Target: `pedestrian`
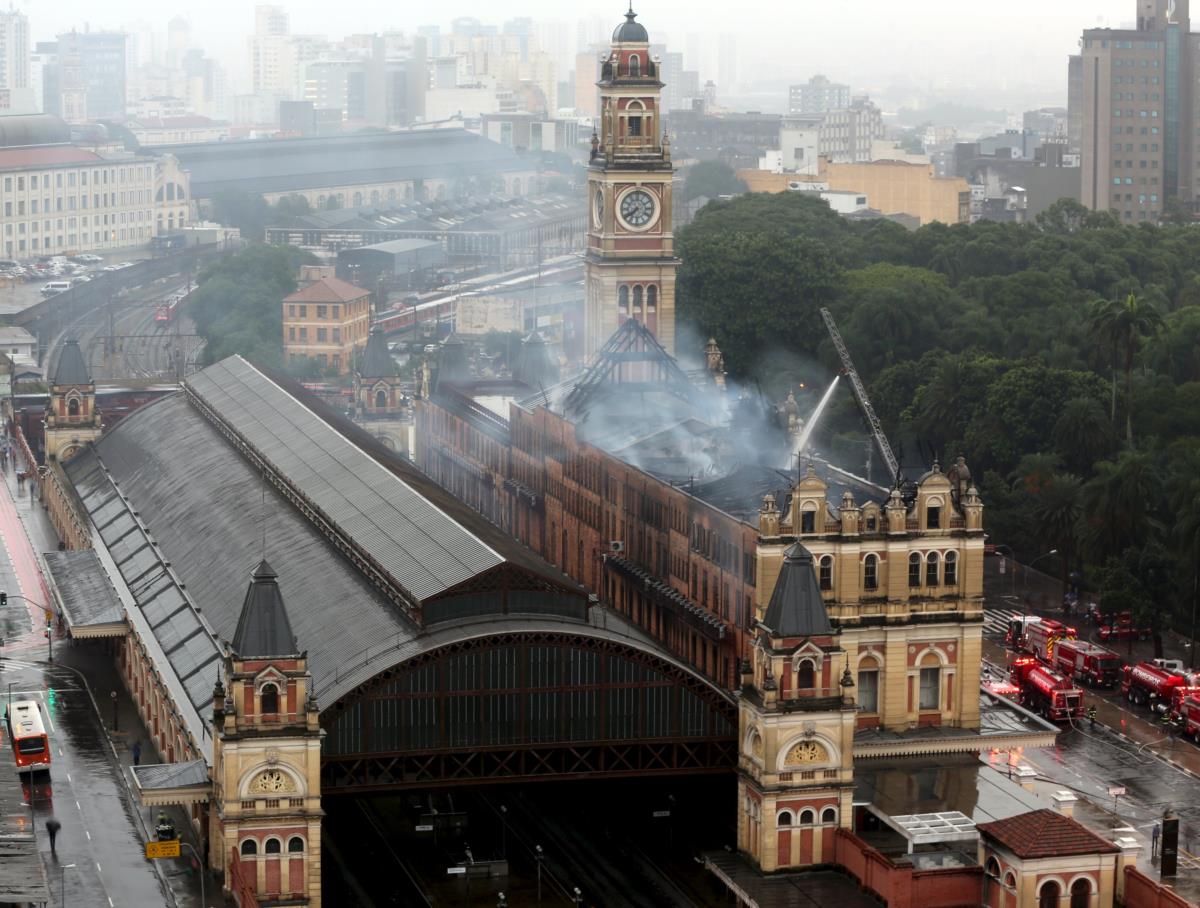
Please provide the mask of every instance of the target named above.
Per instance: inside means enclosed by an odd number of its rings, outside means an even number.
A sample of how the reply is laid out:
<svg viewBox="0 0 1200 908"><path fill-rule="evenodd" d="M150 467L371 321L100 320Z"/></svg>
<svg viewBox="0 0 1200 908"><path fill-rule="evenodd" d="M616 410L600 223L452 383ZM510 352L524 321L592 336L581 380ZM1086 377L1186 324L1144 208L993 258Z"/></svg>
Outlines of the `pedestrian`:
<svg viewBox="0 0 1200 908"><path fill-rule="evenodd" d="M1153 826L1151 835L1152 843L1152 859L1158 856L1159 842L1161 834L1161 827L1160 823L1156 821Z"/></svg>
<svg viewBox="0 0 1200 908"><path fill-rule="evenodd" d="M58 833L61 828L61 824L53 817L46 821L45 825L48 835L53 859L57 859L56 848L56 838Z"/></svg>
<svg viewBox="0 0 1200 908"><path fill-rule="evenodd" d="M136 768L140 763L141 747L141 743L139 739L133 744L132 751L133 764Z"/></svg>

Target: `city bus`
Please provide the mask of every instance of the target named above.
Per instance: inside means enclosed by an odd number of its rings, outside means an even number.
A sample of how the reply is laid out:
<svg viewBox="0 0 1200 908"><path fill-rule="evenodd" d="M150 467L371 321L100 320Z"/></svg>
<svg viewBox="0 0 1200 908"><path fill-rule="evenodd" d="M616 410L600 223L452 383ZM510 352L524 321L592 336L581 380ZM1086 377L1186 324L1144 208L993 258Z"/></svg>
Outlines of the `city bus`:
<svg viewBox="0 0 1200 908"><path fill-rule="evenodd" d="M10 703L5 710L5 723L17 766L19 772L49 772L51 760L50 744L43 722L39 703L31 700L18 700Z"/></svg>

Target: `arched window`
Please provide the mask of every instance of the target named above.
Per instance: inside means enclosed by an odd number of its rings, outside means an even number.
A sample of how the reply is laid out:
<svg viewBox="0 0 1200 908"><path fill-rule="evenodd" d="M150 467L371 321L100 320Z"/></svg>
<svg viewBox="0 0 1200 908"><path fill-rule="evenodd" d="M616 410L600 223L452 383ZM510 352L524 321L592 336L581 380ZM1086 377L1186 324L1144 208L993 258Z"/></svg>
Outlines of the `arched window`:
<svg viewBox="0 0 1200 908"><path fill-rule="evenodd" d="M803 826L809 826L814 825L816 817L815 811L806 807L799 815L799 824Z"/></svg>
<svg viewBox="0 0 1200 908"><path fill-rule="evenodd" d="M246 839L242 841L240 848L240 852L242 856L256 856L258 848L256 839Z"/></svg>
<svg viewBox="0 0 1200 908"><path fill-rule="evenodd" d="M641 73L641 63L639 55L634 54L629 57L629 75L633 77L639 77Z"/></svg>
<svg viewBox="0 0 1200 908"><path fill-rule="evenodd" d="M879 663L875 657L866 657L859 664L857 680L857 704L864 713L878 713Z"/></svg>
<svg viewBox="0 0 1200 908"><path fill-rule="evenodd" d="M643 289L640 285L633 288L633 305L632 314L634 318L640 321L643 317Z"/></svg>
<svg viewBox="0 0 1200 908"><path fill-rule="evenodd" d="M945 586L952 586L957 584L957 552L951 551L946 553L943 574L943 578Z"/></svg>
<svg viewBox="0 0 1200 908"><path fill-rule="evenodd" d="M68 415L74 417L80 415L80 402L78 398L72 397L67 401Z"/></svg>
<svg viewBox="0 0 1200 908"><path fill-rule="evenodd" d="M375 407L378 409L385 409L387 406L387 394L382 388L376 392L375 399Z"/></svg>
<svg viewBox="0 0 1200 908"><path fill-rule="evenodd" d="M363 203L363 196L361 192L355 192L353 198L353 203L354 207L360 207Z"/></svg>
<svg viewBox="0 0 1200 908"><path fill-rule="evenodd" d="M989 857L985 865L984 893L983 904L989 908L999 908L1000 865L994 857Z"/></svg>
<svg viewBox="0 0 1200 908"><path fill-rule="evenodd" d="M878 557L874 554L868 554L864 560L864 580L863 585L865 590L873 591L878 589Z"/></svg>
<svg viewBox="0 0 1200 908"><path fill-rule="evenodd" d="M777 823L778 826L783 827L791 826L793 821L793 816L790 811L784 810L779 813Z"/></svg>
<svg viewBox="0 0 1200 908"><path fill-rule="evenodd" d="M821 558L819 565L819 585L822 590L832 590L832 579L833 560L832 556L826 555Z"/></svg>
<svg viewBox="0 0 1200 908"><path fill-rule="evenodd" d="M265 843L264 852L266 854L280 854L282 850L282 844L280 839L272 837L267 839Z"/></svg>
<svg viewBox="0 0 1200 908"><path fill-rule="evenodd" d="M657 292L657 286L652 284L647 286L646 291L646 311L653 314L656 310L658 290Z"/></svg>
<svg viewBox="0 0 1200 908"><path fill-rule="evenodd" d="M837 823L837 810L833 807L827 807L822 810L821 819L822 824L832 825Z"/></svg>
<svg viewBox="0 0 1200 908"><path fill-rule="evenodd" d="M1039 893L1039 897L1038 904L1039 908L1059 908L1059 903L1061 895L1061 886L1055 881L1051 880L1044 883Z"/></svg>
<svg viewBox="0 0 1200 908"><path fill-rule="evenodd" d="M1005 888L1011 891L1015 891L1015 876L1013 872L1010 871L1005 874L1004 883Z"/></svg>
<svg viewBox="0 0 1200 908"><path fill-rule="evenodd" d="M278 713L278 688L273 684L267 684L262 687L260 695L260 711L264 714L271 714Z"/></svg>
<svg viewBox="0 0 1200 908"><path fill-rule="evenodd" d="M941 529L941 499L933 499L927 508L926 515L926 525L927 529Z"/></svg>
<svg viewBox="0 0 1200 908"><path fill-rule="evenodd" d="M920 586L921 582L921 571L922 559L919 553L914 552L910 554L909 559L908 582L909 586L915 588Z"/></svg>
<svg viewBox="0 0 1200 908"><path fill-rule="evenodd" d="M629 313L629 287L623 284L618 291L618 302L619 314L627 316Z"/></svg>
<svg viewBox="0 0 1200 908"><path fill-rule="evenodd" d="M811 660L805 659L798 664L796 670L796 685L798 689L812 689L815 685L815 667Z"/></svg>
<svg viewBox="0 0 1200 908"><path fill-rule="evenodd" d="M801 516L801 533L816 533L815 525L816 515L815 504L806 501L802 507Z"/></svg>
<svg viewBox="0 0 1200 908"><path fill-rule="evenodd" d="M287 851L290 853L302 853L304 850L304 842L302 838L298 836L294 836L289 839Z"/></svg>
<svg viewBox="0 0 1200 908"><path fill-rule="evenodd" d="M938 585L939 579L939 557L937 552L930 552L927 557L926 562L926 585L932 587Z"/></svg>
<svg viewBox="0 0 1200 908"><path fill-rule="evenodd" d="M1070 908L1090 908L1091 902L1091 885L1088 879L1081 878L1077 880L1071 885L1070 892Z"/></svg>
<svg viewBox="0 0 1200 908"><path fill-rule="evenodd" d="M515 196L520 196L522 187L521 180L518 178L514 178L512 186L512 194Z"/></svg>

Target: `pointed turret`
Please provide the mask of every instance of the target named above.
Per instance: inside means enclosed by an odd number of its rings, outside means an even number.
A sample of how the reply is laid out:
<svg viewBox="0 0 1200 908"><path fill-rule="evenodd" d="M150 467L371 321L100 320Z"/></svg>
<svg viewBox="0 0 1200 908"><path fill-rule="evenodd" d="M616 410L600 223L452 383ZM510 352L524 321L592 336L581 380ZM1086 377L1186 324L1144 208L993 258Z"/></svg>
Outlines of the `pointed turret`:
<svg viewBox="0 0 1200 908"><path fill-rule="evenodd" d="M802 545L795 543L786 550L780 572L762 621L774 638L807 637L829 635L833 633L828 613L818 583L812 554Z"/></svg>
<svg viewBox="0 0 1200 908"><path fill-rule="evenodd" d="M522 340L516 360L513 366L513 378L535 390L554 384L559 380L559 368L552 360L550 348L544 337L538 331L533 331Z"/></svg>
<svg viewBox="0 0 1200 908"><path fill-rule="evenodd" d="M233 651L239 659L245 660L269 657L300 656L300 651L293 633L277 582L277 576L264 559L254 571L244 602L232 644Z"/></svg>
<svg viewBox="0 0 1200 908"><path fill-rule="evenodd" d="M389 351L382 327L377 326L371 329L367 343L357 371L359 376L365 381L381 378L387 378L400 374L396 364Z"/></svg>
<svg viewBox="0 0 1200 908"><path fill-rule="evenodd" d="M53 386L70 386L90 385L92 381L88 368L77 339L71 338L65 341L57 361L55 371L50 383Z"/></svg>

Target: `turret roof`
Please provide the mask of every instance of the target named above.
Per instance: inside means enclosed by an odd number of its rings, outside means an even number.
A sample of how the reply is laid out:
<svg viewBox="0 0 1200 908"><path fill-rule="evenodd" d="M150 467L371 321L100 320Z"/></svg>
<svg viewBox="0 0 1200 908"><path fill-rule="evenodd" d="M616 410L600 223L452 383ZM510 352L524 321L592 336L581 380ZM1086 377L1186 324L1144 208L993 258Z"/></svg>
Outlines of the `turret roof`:
<svg viewBox="0 0 1200 908"><path fill-rule="evenodd" d="M794 543L784 552L784 560L762 622L776 638L830 635L833 631L818 583L812 554L799 543Z"/></svg>

